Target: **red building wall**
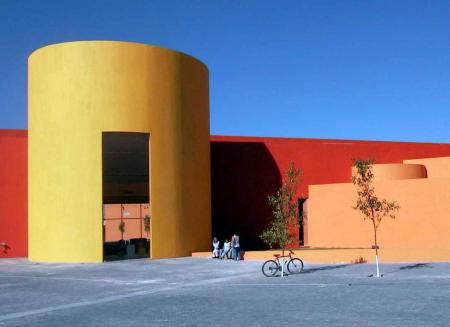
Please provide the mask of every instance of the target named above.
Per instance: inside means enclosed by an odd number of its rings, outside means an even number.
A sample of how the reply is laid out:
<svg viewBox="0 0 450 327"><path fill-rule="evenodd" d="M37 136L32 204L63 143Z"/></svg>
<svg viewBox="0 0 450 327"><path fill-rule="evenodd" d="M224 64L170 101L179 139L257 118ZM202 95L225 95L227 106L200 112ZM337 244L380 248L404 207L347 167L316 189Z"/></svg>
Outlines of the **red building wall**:
<svg viewBox="0 0 450 327"><path fill-rule="evenodd" d="M316 184L350 182L350 168L354 159L374 158L377 163L399 163L406 159L430 157L450 156L450 144L360 141L314 139L269 138L247 137L211 136L212 196L212 217L213 235L219 237L220 241L235 232L240 233L243 248L248 250L265 248L258 236L271 220L271 209L267 203L267 194L274 194L281 185L282 175L291 160L302 169L302 182L298 194L299 198L308 198L308 185Z"/></svg>
<svg viewBox="0 0 450 327"><path fill-rule="evenodd" d="M27 131L23 130L0 130L0 253L0 258L13 257L27 257ZM1 244L6 242L6 248Z"/></svg>
<svg viewBox="0 0 450 327"><path fill-rule="evenodd" d="M236 232L240 234L243 249L247 250L264 248L264 244L259 240L259 235L271 219L271 209L267 203L267 194L274 194L281 185L282 175L291 160L302 169L302 184L299 190L298 198L308 198L308 185L314 184L348 182L350 178L350 168L354 158L373 158L379 163L398 163L405 159L431 157L450 156L450 144L359 141L247 137L211 136L212 213L213 234L223 240ZM16 257L27 256L27 130L0 130L0 243L6 242L7 246L6 250L0 248L0 257Z"/></svg>

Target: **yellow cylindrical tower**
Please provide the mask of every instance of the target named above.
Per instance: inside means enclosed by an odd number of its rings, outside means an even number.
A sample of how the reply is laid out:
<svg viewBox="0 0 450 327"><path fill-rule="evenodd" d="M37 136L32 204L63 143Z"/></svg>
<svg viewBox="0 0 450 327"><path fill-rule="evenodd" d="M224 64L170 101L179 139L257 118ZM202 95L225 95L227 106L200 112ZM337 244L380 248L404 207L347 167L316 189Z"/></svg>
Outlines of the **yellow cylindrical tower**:
<svg viewBox="0 0 450 327"><path fill-rule="evenodd" d="M151 231L151 255L154 259L190 255L191 251L208 250L211 237L208 70L205 65L192 57L178 52L143 44L111 41L81 41L51 45L37 50L29 56L28 79L29 141L28 145L29 207L29 260L52 262L99 262L103 260L102 213L102 132L135 132L150 133L150 189L152 210Z"/></svg>

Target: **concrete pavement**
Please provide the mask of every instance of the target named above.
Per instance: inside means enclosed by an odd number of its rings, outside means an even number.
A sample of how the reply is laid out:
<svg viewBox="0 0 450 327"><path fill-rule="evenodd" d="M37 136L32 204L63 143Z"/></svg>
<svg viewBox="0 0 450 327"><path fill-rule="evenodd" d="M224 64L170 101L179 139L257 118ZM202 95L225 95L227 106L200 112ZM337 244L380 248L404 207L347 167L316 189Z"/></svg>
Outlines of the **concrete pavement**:
<svg viewBox="0 0 450 327"><path fill-rule="evenodd" d="M262 261L227 261L199 258L182 258L178 259L154 260L143 259L95 264L38 264L22 260L0 259L0 326L224 326L378 326L450 326L450 263L422 264L388 264L380 266L384 278L371 278L366 276L374 273L375 268L372 264L349 265L313 265L306 263L304 273L281 278L266 278L261 272Z"/></svg>

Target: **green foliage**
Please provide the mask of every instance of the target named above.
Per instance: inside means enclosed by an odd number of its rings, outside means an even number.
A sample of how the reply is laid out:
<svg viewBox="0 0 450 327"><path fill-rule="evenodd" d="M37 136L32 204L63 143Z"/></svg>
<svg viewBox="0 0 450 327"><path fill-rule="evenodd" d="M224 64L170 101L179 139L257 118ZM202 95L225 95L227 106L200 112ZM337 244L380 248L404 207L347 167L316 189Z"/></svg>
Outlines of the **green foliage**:
<svg viewBox="0 0 450 327"><path fill-rule="evenodd" d="M295 167L292 161L284 176L282 185L275 195L268 195L268 201L273 209L273 220L269 225L267 229L263 231L260 237L263 241L271 247L278 245L284 251L285 246L294 242L294 237L301 221L298 216L298 201L296 197L297 189L299 183L299 179L301 175L301 170Z"/></svg>
<svg viewBox="0 0 450 327"><path fill-rule="evenodd" d="M118 228L121 233L121 237L123 240L123 234L125 231L125 223L123 220L119 223Z"/></svg>
<svg viewBox="0 0 450 327"><path fill-rule="evenodd" d="M400 207L396 201L389 201L385 199L380 199L376 196L373 181L374 176L372 170L374 160L371 159L367 160L355 160L354 165L354 171L352 175L352 183L357 186L357 194L358 196L356 206L352 208L362 213L363 217L371 221L373 226L375 239L375 244L377 247L377 231L382 219L386 217L395 218L394 212L400 209Z"/></svg>
<svg viewBox="0 0 450 327"><path fill-rule="evenodd" d="M144 220L143 218L144 225L144 229L147 234L147 238L149 236L150 228L150 219L151 219L149 215L145 215Z"/></svg>

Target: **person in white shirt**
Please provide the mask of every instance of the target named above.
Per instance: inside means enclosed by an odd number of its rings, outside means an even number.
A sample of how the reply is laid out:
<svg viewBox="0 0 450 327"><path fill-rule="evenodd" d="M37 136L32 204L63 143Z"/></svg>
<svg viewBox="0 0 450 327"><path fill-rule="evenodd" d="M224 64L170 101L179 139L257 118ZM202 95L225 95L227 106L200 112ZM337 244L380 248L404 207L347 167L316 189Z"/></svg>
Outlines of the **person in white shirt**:
<svg viewBox="0 0 450 327"><path fill-rule="evenodd" d="M239 235L235 233L232 238L232 244L234 255L233 257L236 261L241 259L240 254L240 239Z"/></svg>
<svg viewBox="0 0 450 327"><path fill-rule="evenodd" d="M226 255L227 259L230 259L231 251L231 242L229 242L227 238L226 240L225 238L224 245L220 258L223 259Z"/></svg>
<svg viewBox="0 0 450 327"><path fill-rule="evenodd" d="M212 243L213 248L212 255L213 253L213 258L219 258L219 246L220 244L217 238L215 236Z"/></svg>

